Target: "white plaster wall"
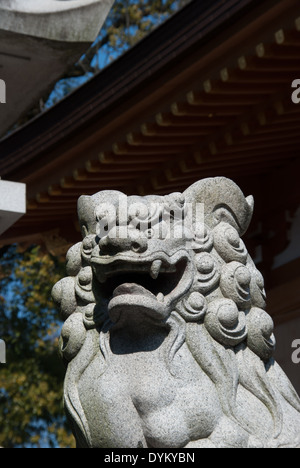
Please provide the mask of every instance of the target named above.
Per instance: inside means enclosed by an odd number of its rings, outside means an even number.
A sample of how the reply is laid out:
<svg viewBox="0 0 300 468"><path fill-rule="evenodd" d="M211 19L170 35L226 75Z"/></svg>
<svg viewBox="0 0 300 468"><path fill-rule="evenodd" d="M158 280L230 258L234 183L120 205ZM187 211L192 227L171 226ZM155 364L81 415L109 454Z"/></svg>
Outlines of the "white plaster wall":
<svg viewBox="0 0 300 468"><path fill-rule="evenodd" d="M4 232L10 227L22 216L26 213L26 184L0 180L0 235Z"/></svg>

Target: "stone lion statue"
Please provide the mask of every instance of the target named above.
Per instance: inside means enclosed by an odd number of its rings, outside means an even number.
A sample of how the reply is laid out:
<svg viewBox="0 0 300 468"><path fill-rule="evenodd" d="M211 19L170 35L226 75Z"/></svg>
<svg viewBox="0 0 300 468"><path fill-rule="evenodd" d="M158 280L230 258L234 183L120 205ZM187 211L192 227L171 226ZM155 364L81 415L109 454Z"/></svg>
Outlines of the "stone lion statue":
<svg viewBox="0 0 300 468"><path fill-rule="evenodd" d="M67 276L53 287L53 296L65 321L61 335L61 355L67 367L64 389L65 410L70 419L78 447L105 448L272 448L300 446L300 400L287 377L273 358L275 343L272 320L265 310L266 302L263 277L254 264L241 238L248 228L253 212L253 197L245 197L237 185L229 179L219 177L199 181L183 192L164 196L128 196L116 191L103 191L91 196L81 196L78 202L78 212L83 241L73 246L67 254Z"/></svg>

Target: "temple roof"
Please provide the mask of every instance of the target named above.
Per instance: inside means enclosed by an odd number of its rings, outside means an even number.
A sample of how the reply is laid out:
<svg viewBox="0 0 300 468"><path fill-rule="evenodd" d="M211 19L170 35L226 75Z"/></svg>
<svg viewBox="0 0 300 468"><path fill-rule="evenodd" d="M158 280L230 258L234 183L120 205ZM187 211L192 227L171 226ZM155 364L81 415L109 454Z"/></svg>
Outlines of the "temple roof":
<svg viewBox="0 0 300 468"><path fill-rule="evenodd" d="M79 196L109 189L119 190L129 194L162 194L183 190L198 179L216 176L226 176L237 182L246 195L254 195L256 204L254 217L247 239L252 255L269 270L275 255L285 249L288 243L288 229L287 210L292 216L300 202L300 191L298 182L300 133L299 128L300 106L292 102L292 82L299 77L300 25L298 0L273 1L237 0L200 1L195 0L92 79L54 106L0 142L0 173L2 178L27 183L27 215L2 237L2 243L37 238L53 231L71 243L80 238L76 217L76 204ZM256 252L258 244L262 252ZM275 230L273 239L269 234Z"/></svg>

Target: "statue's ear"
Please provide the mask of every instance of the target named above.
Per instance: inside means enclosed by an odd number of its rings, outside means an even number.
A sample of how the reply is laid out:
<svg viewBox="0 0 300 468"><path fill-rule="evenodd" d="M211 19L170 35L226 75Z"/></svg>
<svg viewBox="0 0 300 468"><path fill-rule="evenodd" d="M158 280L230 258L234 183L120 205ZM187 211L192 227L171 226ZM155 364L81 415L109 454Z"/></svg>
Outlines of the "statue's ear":
<svg viewBox="0 0 300 468"><path fill-rule="evenodd" d="M96 218L96 210L103 205L107 206L110 205L113 211L117 213L120 206L124 206L124 203L122 205L122 201L124 202L124 199L127 199L126 195L121 192L112 190L108 190L99 192L92 196L82 195L78 200L77 208L79 221L82 234L83 237L85 237L89 234L96 234L97 219Z"/></svg>
<svg viewBox="0 0 300 468"><path fill-rule="evenodd" d="M204 179L190 186L184 193L186 202L192 204L194 213L201 212L201 210L196 210L196 204L203 204L203 208L205 219L205 223L212 228L221 222L226 222L236 228L241 236L247 231L252 218L254 206L254 200L252 196L246 198L238 186L232 180L222 177Z"/></svg>
<svg viewBox="0 0 300 468"><path fill-rule="evenodd" d="M92 200L90 196L88 196L82 195L78 200L77 206L78 216L82 237L85 238L88 234L89 229L92 224L93 224L94 220L94 210Z"/></svg>

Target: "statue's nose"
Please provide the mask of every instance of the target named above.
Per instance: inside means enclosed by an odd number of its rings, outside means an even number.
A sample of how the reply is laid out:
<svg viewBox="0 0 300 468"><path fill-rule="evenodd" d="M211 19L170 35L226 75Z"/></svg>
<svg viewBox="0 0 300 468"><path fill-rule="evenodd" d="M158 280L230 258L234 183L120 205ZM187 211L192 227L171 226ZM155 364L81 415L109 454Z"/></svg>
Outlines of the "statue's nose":
<svg viewBox="0 0 300 468"><path fill-rule="evenodd" d="M125 230L117 227L118 228L113 229L105 236L99 241L100 255L113 255L122 252L131 251L137 253L142 253L146 251L148 247L148 242L147 238L144 233L136 229L131 229L129 228Z"/></svg>

